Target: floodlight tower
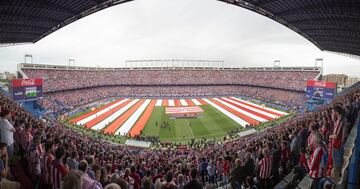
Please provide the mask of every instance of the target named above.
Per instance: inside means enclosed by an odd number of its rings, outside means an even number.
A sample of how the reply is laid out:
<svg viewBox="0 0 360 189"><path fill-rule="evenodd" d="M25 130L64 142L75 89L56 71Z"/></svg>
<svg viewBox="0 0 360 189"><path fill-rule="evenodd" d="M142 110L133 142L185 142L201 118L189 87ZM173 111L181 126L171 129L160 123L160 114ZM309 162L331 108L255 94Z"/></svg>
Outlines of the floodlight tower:
<svg viewBox="0 0 360 189"><path fill-rule="evenodd" d="M74 67L75 65L75 59L71 58L69 60L68 58L69 66L71 66L71 62Z"/></svg>
<svg viewBox="0 0 360 189"><path fill-rule="evenodd" d="M24 57L24 63L27 63L26 59L27 61L27 58L30 58L30 63L33 64L33 56L30 54L25 54Z"/></svg>
<svg viewBox="0 0 360 189"><path fill-rule="evenodd" d="M280 67L280 60L274 60L274 67Z"/></svg>
<svg viewBox="0 0 360 189"><path fill-rule="evenodd" d="M322 69L323 65L323 58L318 58L316 59L315 60L315 67L321 67Z"/></svg>

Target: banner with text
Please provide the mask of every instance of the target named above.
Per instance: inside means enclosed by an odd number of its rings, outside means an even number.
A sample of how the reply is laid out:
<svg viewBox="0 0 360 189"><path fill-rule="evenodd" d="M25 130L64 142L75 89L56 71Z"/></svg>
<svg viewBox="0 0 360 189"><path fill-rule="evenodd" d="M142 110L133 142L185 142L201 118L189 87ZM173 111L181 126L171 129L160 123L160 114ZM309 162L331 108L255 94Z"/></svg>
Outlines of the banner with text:
<svg viewBox="0 0 360 189"><path fill-rule="evenodd" d="M14 79L10 81L10 94L12 95L12 99L16 101L24 102L27 101L34 101L42 97L43 97L43 79L35 78L31 79Z"/></svg>

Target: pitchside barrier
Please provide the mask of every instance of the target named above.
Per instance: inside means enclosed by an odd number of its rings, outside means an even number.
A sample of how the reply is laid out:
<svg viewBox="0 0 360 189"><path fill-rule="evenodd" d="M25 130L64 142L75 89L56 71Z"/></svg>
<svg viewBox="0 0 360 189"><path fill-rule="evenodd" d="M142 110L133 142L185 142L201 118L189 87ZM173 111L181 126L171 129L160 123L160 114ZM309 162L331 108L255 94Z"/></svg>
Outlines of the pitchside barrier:
<svg viewBox="0 0 360 189"><path fill-rule="evenodd" d="M237 133L238 136L241 137L247 136L253 134L257 132L257 130L255 129L250 129Z"/></svg>
<svg viewBox="0 0 360 189"><path fill-rule="evenodd" d="M149 142L134 140L128 139L127 141L126 139L125 145L134 147L143 148L150 148L151 143Z"/></svg>

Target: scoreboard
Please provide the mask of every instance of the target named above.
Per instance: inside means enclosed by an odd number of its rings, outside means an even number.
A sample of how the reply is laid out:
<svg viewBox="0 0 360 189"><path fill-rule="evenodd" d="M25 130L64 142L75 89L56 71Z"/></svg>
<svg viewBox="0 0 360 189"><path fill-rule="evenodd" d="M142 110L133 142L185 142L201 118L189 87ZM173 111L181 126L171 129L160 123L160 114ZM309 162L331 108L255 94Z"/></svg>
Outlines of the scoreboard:
<svg viewBox="0 0 360 189"><path fill-rule="evenodd" d="M313 100L320 101L329 102L333 99L337 92L337 83L335 82L329 82L313 80L308 80L306 86L306 96L308 100Z"/></svg>
<svg viewBox="0 0 360 189"><path fill-rule="evenodd" d="M43 97L43 88L42 90L43 83L43 79L35 78L31 78L33 79L14 79L10 81L9 89L13 100L21 102L34 101L38 99L39 98Z"/></svg>

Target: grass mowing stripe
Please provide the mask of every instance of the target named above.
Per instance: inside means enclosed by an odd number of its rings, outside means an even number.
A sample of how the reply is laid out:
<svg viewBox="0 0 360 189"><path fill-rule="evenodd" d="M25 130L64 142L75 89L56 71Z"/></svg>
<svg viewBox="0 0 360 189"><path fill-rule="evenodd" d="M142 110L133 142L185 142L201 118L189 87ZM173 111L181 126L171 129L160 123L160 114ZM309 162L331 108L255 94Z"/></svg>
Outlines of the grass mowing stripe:
<svg viewBox="0 0 360 189"><path fill-rule="evenodd" d="M194 137L197 138L209 135L211 132L209 131L209 127L212 127L212 125L206 124L204 124L202 120L205 120L207 116L206 117L204 116L205 117L190 120L191 126L190 128L194 134Z"/></svg>
<svg viewBox="0 0 360 189"><path fill-rule="evenodd" d="M144 130L143 128L143 133L144 133L148 136L159 136L160 130L160 125L158 124L162 123L158 120L160 119L161 121L162 111L163 107L155 107L149 120L146 124ZM158 123L157 127L156 125L156 120Z"/></svg>
<svg viewBox="0 0 360 189"><path fill-rule="evenodd" d="M223 132L226 132L232 129L237 127L241 127L240 125L233 120L229 118L224 114L218 110L211 106L207 105L206 106L202 106L202 107L209 115L209 119L211 119L211 122L215 122Z"/></svg>
<svg viewBox="0 0 360 189"><path fill-rule="evenodd" d="M204 111L203 115L199 118L179 119L171 119L166 115L165 111L165 107L155 107L153 113L150 118L143 131L143 135L150 136L159 136L162 141L167 140L165 141L180 142L185 143L193 138L198 139L205 137L221 137L225 135L229 130L236 128L242 128L239 124L229 118L213 107L209 105L203 105L201 106ZM160 126L163 121L170 123L170 128L166 128ZM158 126L155 125L156 121L158 122Z"/></svg>

